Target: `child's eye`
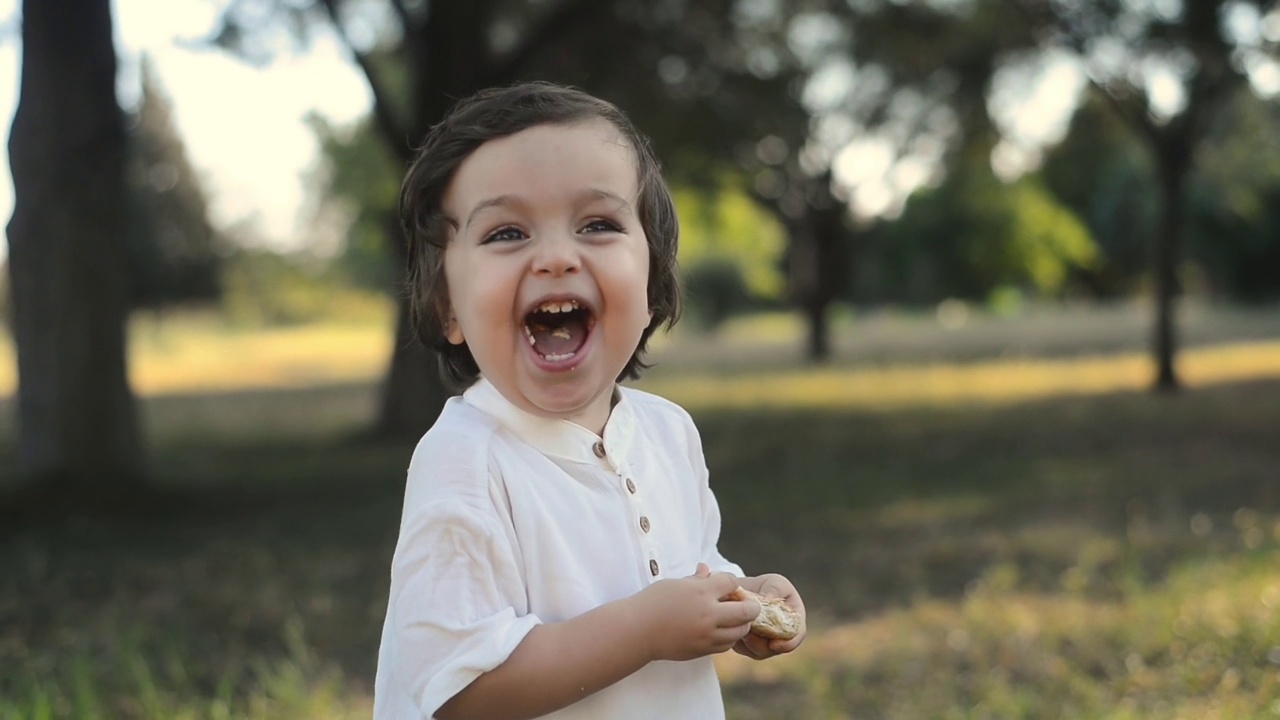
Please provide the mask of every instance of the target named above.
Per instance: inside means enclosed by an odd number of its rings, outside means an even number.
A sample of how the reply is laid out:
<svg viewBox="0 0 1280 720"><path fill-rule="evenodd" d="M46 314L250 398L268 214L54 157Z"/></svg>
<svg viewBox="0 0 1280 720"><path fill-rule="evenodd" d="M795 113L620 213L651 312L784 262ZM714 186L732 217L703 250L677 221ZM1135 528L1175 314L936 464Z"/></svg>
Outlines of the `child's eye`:
<svg viewBox="0 0 1280 720"><path fill-rule="evenodd" d="M596 219L587 223L583 229L586 232L621 232L621 226L614 222L606 219Z"/></svg>
<svg viewBox="0 0 1280 720"><path fill-rule="evenodd" d="M509 242L521 240L527 236L520 229L513 226L506 226L498 229L484 237L480 244L486 244L492 242Z"/></svg>

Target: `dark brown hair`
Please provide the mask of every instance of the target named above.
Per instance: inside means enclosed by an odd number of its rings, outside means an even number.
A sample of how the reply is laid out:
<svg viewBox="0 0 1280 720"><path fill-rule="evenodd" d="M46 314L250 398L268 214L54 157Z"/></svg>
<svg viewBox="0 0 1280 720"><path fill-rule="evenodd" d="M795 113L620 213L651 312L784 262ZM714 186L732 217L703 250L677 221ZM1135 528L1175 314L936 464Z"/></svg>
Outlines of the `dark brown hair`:
<svg viewBox="0 0 1280 720"><path fill-rule="evenodd" d="M540 125L570 125L598 118L610 123L632 147L637 162L638 214L649 245L648 303L653 316L633 354L617 379L636 378L647 365L641 361L649 339L658 326L675 324L680 312L680 292L677 269L678 222L672 198L661 172L661 166L648 141L616 106L576 89L543 82L533 82L485 90L459 102L442 121L431 129L406 173L400 197L400 215L408 244L407 265L412 328L420 341L439 352L442 374L447 383L461 389L479 378L479 368L466 344L452 345L444 335L450 311L443 258L449 235L442 201L457 170L464 161L483 144Z"/></svg>

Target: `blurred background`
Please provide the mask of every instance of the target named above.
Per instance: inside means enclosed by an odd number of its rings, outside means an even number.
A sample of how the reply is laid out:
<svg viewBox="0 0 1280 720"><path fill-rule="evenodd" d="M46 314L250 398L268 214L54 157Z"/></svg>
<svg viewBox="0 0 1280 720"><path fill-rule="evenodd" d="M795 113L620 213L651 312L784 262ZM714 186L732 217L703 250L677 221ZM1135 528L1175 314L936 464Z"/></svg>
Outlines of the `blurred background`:
<svg viewBox="0 0 1280 720"><path fill-rule="evenodd" d="M0 3L0 109L11 121L0 198L8 238L0 254L0 718L366 718L408 455L445 400L432 360L406 336L395 209L401 176L415 144L455 100L483 87L536 78L574 84L619 104L654 141L678 201L687 305L683 322L654 344L655 367L637 384L688 406L698 423L725 520L721 549L752 573L783 572L801 589L810 613L810 638L797 654L763 663L719 657L730 718L1280 718L1280 6L1269 0L7 0Z"/></svg>

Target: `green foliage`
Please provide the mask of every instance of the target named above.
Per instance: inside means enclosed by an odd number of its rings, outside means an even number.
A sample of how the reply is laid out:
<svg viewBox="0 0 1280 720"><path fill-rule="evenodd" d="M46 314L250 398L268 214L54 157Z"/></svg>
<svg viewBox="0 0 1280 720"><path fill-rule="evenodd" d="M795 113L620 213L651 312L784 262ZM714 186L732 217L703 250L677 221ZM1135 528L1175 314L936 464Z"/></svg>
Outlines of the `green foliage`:
<svg viewBox="0 0 1280 720"><path fill-rule="evenodd" d="M1044 296L1056 296L1063 293L1070 271L1093 268L1099 257L1092 238L1075 214L1058 202L1033 178L1016 183L1011 189L1012 216L1006 242L1008 248L1004 266L1011 278L1022 281Z"/></svg>
<svg viewBox="0 0 1280 720"><path fill-rule="evenodd" d="M731 260L720 258L710 258L684 269L685 302L697 324L708 329L716 329L733 315L741 312L750 305L751 299L739 265Z"/></svg>
<svg viewBox="0 0 1280 720"><path fill-rule="evenodd" d="M864 271L864 294L910 302L934 302L949 297L983 301L1001 288L1020 288L1037 297L1060 297L1074 274L1091 268L1098 262L1098 251L1090 235L1077 216L1045 190L1038 177L1026 177L1008 186L992 175L984 154L973 152L971 159L957 168L939 188L920 191L909 200L902 217L871 232L864 260L873 269Z"/></svg>
<svg viewBox="0 0 1280 720"><path fill-rule="evenodd" d="M322 261L314 261L258 249L240 248L227 258L224 266L222 309L232 324L240 326L273 326L303 324L323 319L365 316L375 312L379 296L350 286L346 279Z"/></svg>
<svg viewBox="0 0 1280 720"><path fill-rule="evenodd" d="M1190 254L1205 267L1215 292L1223 296L1252 303L1280 299L1280 114L1274 103L1263 102L1248 92L1240 92L1219 118L1219 122L1202 149L1190 192Z"/></svg>
<svg viewBox="0 0 1280 720"><path fill-rule="evenodd" d="M127 246L131 276L131 301L134 306L151 307L180 304L209 303L217 300L221 291L219 275L223 240L208 219L207 200L200 178L186 156L185 147L173 121L171 102L155 78L148 59L142 63L142 102L131 121L127 180L132 207L130 231Z"/></svg>
<svg viewBox="0 0 1280 720"><path fill-rule="evenodd" d="M349 221L344 244L332 262L335 271L355 286L371 290L387 291L392 289L397 278L388 244L388 233L400 234L396 209L404 170L388 151L385 141L376 132L368 118L351 128L336 128L314 114L308 120L320 143L323 167L319 174L317 189L325 202L336 205L340 215Z"/></svg>
<svg viewBox="0 0 1280 720"><path fill-rule="evenodd" d="M753 305L780 300L784 283L779 267L786 240L785 231L775 218L739 188L733 180L723 180L714 188L677 187L673 191L681 226L679 258L687 288L686 300L695 315L706 325L714 327L733 314L740 313Z"/></svg>
<svg viewBox="0 0 1280 720"><path fill-rule="evenodd" d="M1148 264L1149 246L1155 230L1157 207L1153 168L1148 154L1129 129L1095 92L1086 95L1074 118L1064 141L1049 151L1040 173L1046 186L1056 198L1082 219L1098 246L1100 256L1096 264L1081 274L1081 279L1096 296L1112 297L1133 293Z"/></svg>

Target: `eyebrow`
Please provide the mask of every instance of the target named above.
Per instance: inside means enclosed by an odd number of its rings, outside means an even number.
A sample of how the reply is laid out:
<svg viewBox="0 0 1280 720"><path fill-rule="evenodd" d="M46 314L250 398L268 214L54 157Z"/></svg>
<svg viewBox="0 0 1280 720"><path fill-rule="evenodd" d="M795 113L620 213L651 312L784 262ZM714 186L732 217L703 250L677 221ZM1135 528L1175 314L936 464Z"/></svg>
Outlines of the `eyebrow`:
<svg viewBox="0 0 1280 720"><path fill-rule="evenodd" d="M474 220L482 211L495 207L500 207L513 204L519 204L523 201L517 196L509 194L505 194L483 200L469 213L464 228L468 228ZM634 214L631 204L623 197L613 192L597 188L590 188L582 193L580 197L587 201L602 200L609 200L615 202L629 213ZM455 226L457 230L457 223L451 218L446 218Z"/></svg>

